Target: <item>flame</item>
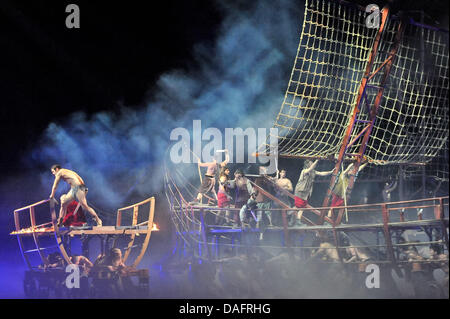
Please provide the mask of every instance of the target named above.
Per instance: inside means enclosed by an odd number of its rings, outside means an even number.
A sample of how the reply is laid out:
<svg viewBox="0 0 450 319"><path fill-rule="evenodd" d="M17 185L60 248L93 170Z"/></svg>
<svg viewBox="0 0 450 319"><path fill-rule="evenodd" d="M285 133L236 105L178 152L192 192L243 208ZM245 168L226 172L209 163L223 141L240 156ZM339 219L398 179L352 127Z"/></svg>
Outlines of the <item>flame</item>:
<svg viewBox="0 0 450 319"><path fill-rule="evenodd" d="M26 234L39 233L43 233L54 232L54 230L53 226L51 227L43 227L39 228L33 227L25 228L18 231L14 231L9 234L11 235ZM158 231L160 230L157 225L158 224L153 223L152 230L153 231Z"/></svg>
<svg viewBox="0 0 450 319"><path fill-rule="evenodd" d="M53 226L51 227L44 227L40 228L32 227L21 229L18 231L14 231L9 234L11 235L24 234L41 233L50 232L54 232L54 230Z"/></svg>

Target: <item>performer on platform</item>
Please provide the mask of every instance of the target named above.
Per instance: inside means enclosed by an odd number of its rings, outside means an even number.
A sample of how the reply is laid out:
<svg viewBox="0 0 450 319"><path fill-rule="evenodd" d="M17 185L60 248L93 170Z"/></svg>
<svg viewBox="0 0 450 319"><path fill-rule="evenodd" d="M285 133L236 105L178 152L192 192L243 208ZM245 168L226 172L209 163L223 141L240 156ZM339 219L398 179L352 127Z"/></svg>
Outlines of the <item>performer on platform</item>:
<svg viewBox="0 0 450 319"><path fill-rule="evenodd" d="M384 202L390 202L391 200L391 193L396 189L397 185L397 180L394 180L396 181L389 183L390 182L386 182L382 191L382 195Z"/></svg>
<svg viewBox="0 0 450 319"><path fill-rule="evenodd" d="M282 189L284 189L290 192L294 191L293 190L292 182L286 176L286 170L284 169L282 169L277 175L275 182L278 187ZM289 197L280 191L278 191L279 198L287 199L286 200L286 204L288 204L289 200L288 202Z"/></svg>
<svg viewBox="0 0 450 319"><path fill-rule="evenodd" d="M350 163L352 164L349 164L345 171L341 173L337 182L332 192L332 200L331 207L338 207L343 205L344 201L345 193L347 189L348 183L350 176L350 172L352 169L354 165L354 163ZM359 166L358 173L367 166L367 162ZM331 217L331 214L332 210L330 210L328 216L329 217Z"/></svg>
<svg viewBox="0 0 450 319"><path fill-rule="evenodd" d="M59 165L56 164L51 167L51 171L55 178L51 192L50 199L54 199L56 189L61 179L62 179L72 187L69 192L61 197L61 206L58 219L58 223L60 226L66 214L67 206L74 200L78 201L81 205L81 207L89 213L96 220L97 226L102 226L102 222L96 213L94 209L90 207L87 203L86 196L88 189L84 183L83 179L75 172L71 170L63 168Z"/></svg>
<svg viewBox="0 0 450 319"><path fill-rule="evenodd" d="M269 225L272 226L272 222L270 209L271 207L271 203L270 199L263 195L258 189L259 188L252 187L253 192L245 205L241 207L240 214L240 220L242 226L244 221L247 216L249 211L254 211L258 209L256 213L256 226L260 231L260 239L263 239L263 233L266 226L263 220L263 211L269 221ZM261 188L266 191L270 192L271 186L266 176L267 168L263 166L259 168L262 173L262 175L255 179L255 185Z"/></svg>
<svg viewBox="0 0 450 319"><path fill-rule="evenodd" d="M300 174L299 179L296 185L295 190L295 207L300 208L305 208L308 204L308 200L312 193L315 177L316 175L323 176L327 176L332 174L333 170L324 172L320 172L315 170L319 160L313 162L310 160L305 160L304 167ZM296 218L292 220L298 224L301 224L301 218L304 210L297 211Z"/></svg>
<svg viewBox="0 0 450 319"><path fill-rule="evenodd" d="M287 192L292 192L293 190L292 182L286 176L286 171L287 170L283 169L277 172L277 176L272 179L275 183L275 189L276 197L281 201L287 205L291 207L291 201L289 196L282 191L283 189L289 191ZM281 214L277 214L272 218L272 222L276 225L282 225ZM278 203L274 203L275 208L282 208Z"/></svg>
<svg viewBox="0 0 450 319"><path fill-rule="evenodd" d="M227 186L230 189L235 189L235 208L242 208L246 204L250 197L254 192L253 188L249 180L244 176L243 172L239 169L237 169L234 174L235 178L234 180L228 181ZM237 226L239 221L237 212L234 212L234 216L235 226Z"/></svg>
<svg viewBox="0 0 450 319"><path fill-rule="evenodd" d="M272 206L272 201L267 197L257 190L255 199L257 203L257 208L262 210L257 212L257 219L258 221L257 228L262 228L263 217L264 215L268 218L269 226L273 226L272 221L272 214L270 210ZM262 175L255 179L255 184L260 187L267 192L272 193L272 186L267 177L267 167L263 166L260 169Z"/></svg>
<svg viewBox="0 0 450 319"><path fill-rule="evenodd" d="M191 204L200 203L202 199L203 195L211 192L214 196L214 200L218 200L215 188L216 174L218 166L222 169L226 167L226 166L229 161L229 157L228 150L225 150L226 156L225 160L219 164L217 162L215 158L212 162L202 163L198 158L198 167L207 167L207 170L202 181L198 194L195 200L191 202Z"/></svg>
<svg viewBox="0 0 450 319"><path fill-rule="evenodd" d="M231 203L232 198L229 192L227 184L228 178L227 174L223 173L219 175L219 187L217 195L218 199L218 208L229 208ZM222 210L218 212L216 219L216 225L222 224L225 216L225 225L232 225L233 214L228 210L222 211ZM229 169L228 170L229 173Z"/></svg>

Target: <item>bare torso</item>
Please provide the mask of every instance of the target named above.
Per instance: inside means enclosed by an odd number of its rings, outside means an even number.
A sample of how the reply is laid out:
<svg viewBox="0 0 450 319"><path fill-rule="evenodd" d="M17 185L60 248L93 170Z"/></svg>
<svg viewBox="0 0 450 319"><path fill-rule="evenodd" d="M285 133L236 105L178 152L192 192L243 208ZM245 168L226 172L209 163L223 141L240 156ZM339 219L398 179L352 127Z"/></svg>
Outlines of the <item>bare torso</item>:
<svg viewBox="0 0 450 319"><path fill-rule="evenodd" d="M62 179L72 187L78 186L80 185L84 185L84 182L82 178L75 172L71 170L65 169L60 169L58 172L56 177L59 175L61 179Z"/></svg>
<svg viewBox="0 0 450 319"><path fill-rule="evenodd" d="M292 185L291 181L287 178L280 178L276 181L276 185L281 188L285 189L289 191L292 191Z"/></svg>
<svg viewBox="0 0 450 319"><path fill-rule="evenodd" d="M333 245L327 242L325 242L320 244L320 248L316 251L315 255L327 256L327 258L333 261L337 261L340 259L339 258L336 247Z"/></svg>

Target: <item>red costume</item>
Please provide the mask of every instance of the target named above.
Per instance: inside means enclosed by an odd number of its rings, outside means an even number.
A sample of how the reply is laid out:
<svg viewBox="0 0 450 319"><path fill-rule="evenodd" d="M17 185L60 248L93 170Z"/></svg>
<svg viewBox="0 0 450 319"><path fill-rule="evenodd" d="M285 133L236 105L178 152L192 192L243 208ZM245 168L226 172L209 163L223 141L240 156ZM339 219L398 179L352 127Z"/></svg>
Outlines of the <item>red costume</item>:
<svg viewBox="0 0 450 319"><path fill-rule="evenodd" d="M229 200L225 193L219 191L217 194L218 202L218 206L219 208L228 207L229 203Z"/></svg>
<svg viewBox="0 0 450 319"><path fill-rule="evenodd" d="M86 219L83 211L80 206L77 211L76 209L78 205L78 202L74 200L68 205L66 214L63 220L63 224L65 227L74 226L82 226L85 222L86 224Z"/></svg>
<svg viewBox="0 0 450 319"><path fill-rule="evenodd" d="M295 196L295 207L299 208L303 208L307 207L308 203L306 200L304 200L297 196Z"/></svg>
<svg viewBox="0 0 450 319"><path fill-rule="evenodd" d="M335 207L342 206L344 203L344 199L334 194L332 194L332 200L331 207Z"/></svg>

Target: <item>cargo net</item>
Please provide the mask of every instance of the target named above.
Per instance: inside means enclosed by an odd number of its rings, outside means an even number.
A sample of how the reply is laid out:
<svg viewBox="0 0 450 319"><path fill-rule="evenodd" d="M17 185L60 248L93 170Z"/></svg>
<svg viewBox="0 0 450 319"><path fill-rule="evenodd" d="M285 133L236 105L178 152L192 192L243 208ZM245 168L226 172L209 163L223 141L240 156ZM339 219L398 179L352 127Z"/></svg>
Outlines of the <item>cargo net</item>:
<svg viewBox="0 0 450 319"><path fill-rule="evenodd" d="M335 2L313 0L306 3L302 31L295 61L284 99L274 125L278 130L279 156L308 156L322 158L332 156L338 152L354 106L356 102L358 91L376 34L378 30L365 27L365 20L366 13L357 7Z"/></svg>
<svg viewBox="0 0 450 319"><path fill-rule="evenodd" d="M302 32L297 53L286 93L274 125L278 130L277 136L271 136L278 139L278 155L288 157L305 157L335 159L338 154L356 102L358 93L378 29L367 28L365 21L367 14L361 7L330 1L314 0L306 3ZM448 33L431 28L417 26L409 22L405 29L386 84L376 120L364 154L373 165L371 170L366 170L365 174L372 174L377 177L392 176L392 170L398 170L393 164L403 164L411 179L423 173L420 165L426 165L427 174L437 179L448 181ZM393 18L389 18L382 35L375 61L371 69L376 70L386 61L394 44L400 21ZM382 68L369 82L374 88L366 88L367 96L360 105L359 120L368 120L368 109L374 102L378 86L384 73ZM367 124L357 122L353 130L351 141ZM362 137L348 149L346 153L358 153ZM260 146L259 153L268 153L269 144Z"/></svg>
<svg viewBox="0 0 450 319"><path fill-rule="evenodd" d="M358 180L384 180L397 177L400 170L400 165L402 165L404 179L410 181L416 181L420 183L425 173L427 183L430 183L432 189L434 184L438 185L440 183L448 183L449 179L448 174L449 169L448 146L448 140L445 145L433 159L424 165L393 164L381 165L369 165L366 169L361 171L358 175ZM442 184L442 187L446 186L448 184Z"/></svg>
<svg viewBox="0 0 450 319"><path fill-rule="evenodd" d="M449 83L448 64L448 33L408 23L405 28L385 86L378 112L364 155L374 164L382 165L389 164L406 164L407 177L412 178L422 175L423 169L420 165L426 165L425 171L428 176L433 176L437 179L448 181L448 126L449 122L448 105L448 87ZM390 19L383 34L372 70L377 70L388 57L393 46L399 27L400 20ZM374 104L377 89L368 87L366 91L368 104ZM377 86L381 81L385 71L380 70L369 83ZM359 119L368 120L367 104L363 102ZM357 154L360 144L355 143L348 152ZM356 123L354 131L356 135L365 124ZM385 169L375 169L375 175L380 176L379 172L385 172Z"/></svg>

